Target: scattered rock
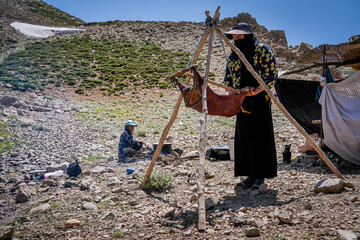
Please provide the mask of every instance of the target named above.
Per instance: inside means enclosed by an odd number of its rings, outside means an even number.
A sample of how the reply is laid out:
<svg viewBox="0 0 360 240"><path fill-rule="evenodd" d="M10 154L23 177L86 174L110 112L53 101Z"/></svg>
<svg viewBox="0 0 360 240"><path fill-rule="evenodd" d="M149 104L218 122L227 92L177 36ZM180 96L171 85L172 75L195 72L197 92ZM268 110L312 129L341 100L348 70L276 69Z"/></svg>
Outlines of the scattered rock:
<svg viewBox="0 0 360 240"><path fill-rule="evenodd" d="M85 179L81 181L80 188L82 190L86 190L90 189L91 183L92 185L92 180L90 179Z"/></svg>
<svg viewBox="0 0 360 240"><path fill-rule="evenodd" d="M359 238L351 231L341 230L337 230L338 235L338 239L341 240L356 240Z"/></svg>
<svg viewBox="0 0 360 240"><path fill-rule="evenodd" d="M33 207L30 211L30 215L31 214L39 212L44 212L50 209L51 208L50 204L46 203L39 206L34 208Z"/></svg>
<svg viewBox="0 0 360 240"><path fill-rule="evenodd" d="M212 235L215 233L215 230L211 228L209 228L205 230L206 233Z"/></svg>
<svg viewBox="0 0 360 240"><path fill-rule="evenodd" d="M268 185L264 183L265 184L261 184L258 189L259 194L260 193L264 193L268 191Z"/></svg>
<svg viewBox="0 0 360 240"><path fill-rule="evenodd" d="M110 177L108 181L108 186L112 186L121 185L121 182L118 178L114 177Z"/></svg>
<svg viewBox="0 0 360 240"><path fill-rule="evenodd" d="M187 159L198 158L200 155L199 151L193 151L188 153L187 153L181 156L180 158L183 159Z"/></svg>
<svg viewBox="0 0 360 240"><path fill-rule="evenodd" d="M287 224L292 224L293 219L293 215L288 212L284 211L280 212L276 212L275 211L274 216L280 220L280 222Z"/></svg>
<svg viewBox="0 0 360 240"><path fill-rule="evenodd" d="M74 226L79 226L80 224L80 220L76 219L69 219L71 220L67 220L65 224L65 228L67 229L68 228L72 228Z"/></svg>
<svg viewBox="0 0 360 240"><path fill-rule="evenodd" d="M83 196L82 199L82 201L88 202L92 202L93 200L91 196Z"/></svg>
<svg viewBox="0 0 360 240"><path fill-rule="evenodd" d="M90 202L85 202L82 207L83 210L95 210L96 209L96 205Z"/></svg>
<svg viewBox="0 0 360 240"><path fill-rule="evenodd" d="M257 228L252 227L245 229L245 235L248 237L256 237L260 235L260 230Z"/></svg>
<svg viewBox="0 0 360 240"><path fill-rule="evenodd" d="M237 225L239 225L246 224L246 220L244 216L245 216L244 213L240 212L239 213L235 213L231 215L229 221L234 224Z"/></svg>
<svg viewBox="0 0 360 240"><path fill-rule="evenodd" d="M56 181L55 181L52 179L44 179L42 182L43 185L48 186L56 186Z"/></svg>
<svg viewBox="0 0 360 240"><path fill-rule="evenodd" d="M190 230L186 230L188 231L183 232L183 236L186 237L190 237L192 235L192 231Z"/></svg>
<svg viewBox="0 0 360 240"><path fill-rule="evenodd" d="M11 226L0 226L0 240L5 240L12 239L15 231L15 227Z"/></svg>
<svg viewBox="0 0 360 240"><path fill-rule="evenodd" d="M21 203L28 201L29 198L31 194L30 195L30 191L28 187L25 183L23 183L18 186L18 192L16 196L16 202Z"/></svg>
<svg viewBox="0 0 360 240"><path fill-rule="evenodd" d="M341 179L324 179L317 181L314 188L314 192L317 193L323 192L324 193L337 193L341 192L344 188L344 181Z"/></svg>
<svg viewBox="0 0 360 240"><path fill-rule="evenodd" d="M91 171L93 175L94 174L96 175L98 174L102 174L106 172L106 169L104 167L100 166L96 166L94 169L93 167Z"/></svg>
<svg viewBox="0 0 360 240"><path fill-rule="evenodd" d="M115 219L115 214L111 212L107 212L109 213L105 213L105 215L101 218L104 220L111 220Z"/></svg>
<svg viewBox="0 0 360 240"><path fill-rule="evenodd" d="M206 198L205 201L205 209L208 210L212 208L214 208L215 204L215 202L210 198Z"/></svg>

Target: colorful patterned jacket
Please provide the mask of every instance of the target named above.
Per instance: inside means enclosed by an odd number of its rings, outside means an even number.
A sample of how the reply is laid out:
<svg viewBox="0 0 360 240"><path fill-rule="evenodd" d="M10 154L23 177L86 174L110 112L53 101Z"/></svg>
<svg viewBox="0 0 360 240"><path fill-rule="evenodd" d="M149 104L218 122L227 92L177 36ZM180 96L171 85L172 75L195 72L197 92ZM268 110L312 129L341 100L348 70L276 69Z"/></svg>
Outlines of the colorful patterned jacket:
<svg viewBox="0 0 360 240"><path fill-rule="evenodd" d="M276 63L275 58L273 52L271 48L265 44L259 43L255 49L254 62L254 69L263 80L268 87L271 88L275 85L278 74L276 68ZM240 59L235 60L230 54L228 61L228 67L226 68L226 72L224 80L225 85L239 89L240 87L240 70L242 63ZM234 78L235 85L233 85L233 80ZM232 72L233 78L230 76Z"/></svg>

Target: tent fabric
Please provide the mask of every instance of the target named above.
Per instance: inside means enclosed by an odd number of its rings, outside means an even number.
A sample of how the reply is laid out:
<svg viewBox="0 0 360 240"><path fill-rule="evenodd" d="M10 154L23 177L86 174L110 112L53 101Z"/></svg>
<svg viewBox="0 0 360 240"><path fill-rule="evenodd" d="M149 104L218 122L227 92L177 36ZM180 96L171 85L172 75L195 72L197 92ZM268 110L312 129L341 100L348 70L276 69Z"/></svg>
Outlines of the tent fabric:
<svg viewBox="0 0 360 240"><path fill-rule="evenodd" d="M320 83L302 80L294 80L288 79L278 78L277 82L275 85L276 93L279 99L282 104L290 114L308 134L318 133L320 136L321 126L318 124L313 124L312 120L321 120L321 105L315 100L315 96Z"/></svg>
<svg viewBox="0 0 360 240"><path fill-rule="evenodd" d="M322 119L324 138L326 145L344 159L355 164L360 166L360 71L359 71L350 77L339 83L330 83L324 86L319 102L322 106Z"/></svg>
<svg viewBox="0 0 360 240"><path fill-rule="evenodd" d="M326 80L326 83L333 83L334 81L334 79L327 65L325 68L324 76ZM315 100L318 101L321 95L322 89L323 88L320 84L316 92Z"/></svg>

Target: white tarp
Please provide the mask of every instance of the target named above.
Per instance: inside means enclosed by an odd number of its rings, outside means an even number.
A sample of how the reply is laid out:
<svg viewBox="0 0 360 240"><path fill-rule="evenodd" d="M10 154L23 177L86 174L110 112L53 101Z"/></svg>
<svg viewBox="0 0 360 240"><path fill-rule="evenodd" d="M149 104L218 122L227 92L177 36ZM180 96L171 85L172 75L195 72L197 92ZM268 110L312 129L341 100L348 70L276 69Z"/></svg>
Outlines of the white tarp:
<svg viewBox="0 0 360 240"><path fill-rule="evenodd" d="M331 83L324 85L319 102L322 106L322 119L324 138L325 144L331 149L344 159L349 161L357 165L360 165L360 70L350 77L339 83Z"/></svg>

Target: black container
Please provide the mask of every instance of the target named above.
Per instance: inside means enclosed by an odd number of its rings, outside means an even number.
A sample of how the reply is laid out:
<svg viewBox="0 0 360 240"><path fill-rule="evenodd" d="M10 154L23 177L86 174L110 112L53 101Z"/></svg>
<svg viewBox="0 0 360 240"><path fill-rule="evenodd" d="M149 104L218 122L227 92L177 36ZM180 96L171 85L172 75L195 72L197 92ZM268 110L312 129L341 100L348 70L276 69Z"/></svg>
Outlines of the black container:
<svg viewBox="0 0 360 240"><path fill-rule="evenodd" d="M165 142L162 147L161 152L168 154L170 154L172 151L172 145L171 143L167 143ZM158 143L153 143L153 147L154 151L155 152L158 145Z"/></svg>
<svg viewBox="0 0 360 240"><path fill-rule="evenodd" d="M287 163L287 164L291 163L291 154L290 147L291 149L291 144L287 145L284 145L285 150L284 150L282 154L283 154L283 163Z"/></svg>

